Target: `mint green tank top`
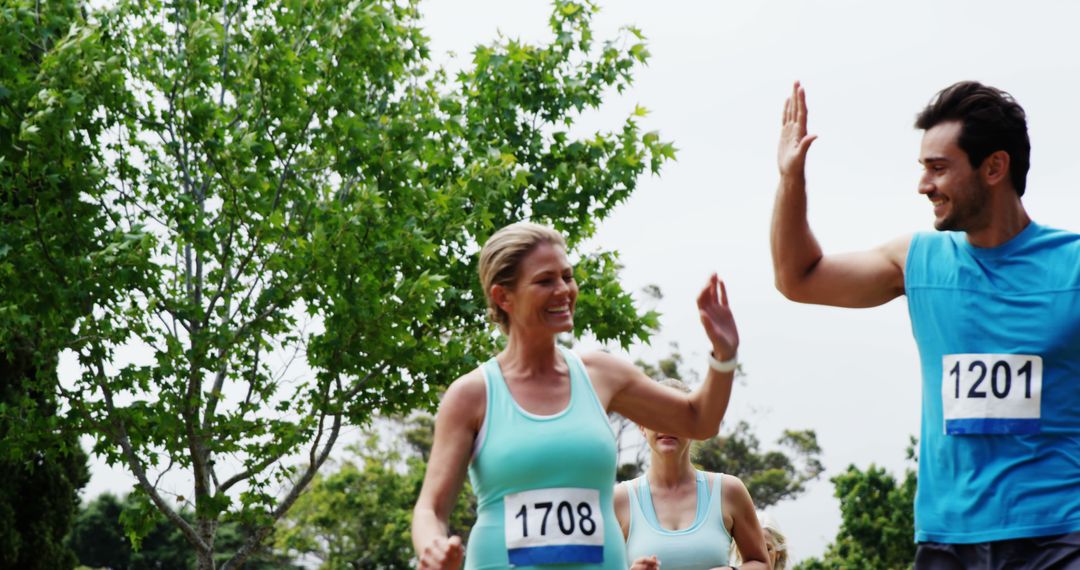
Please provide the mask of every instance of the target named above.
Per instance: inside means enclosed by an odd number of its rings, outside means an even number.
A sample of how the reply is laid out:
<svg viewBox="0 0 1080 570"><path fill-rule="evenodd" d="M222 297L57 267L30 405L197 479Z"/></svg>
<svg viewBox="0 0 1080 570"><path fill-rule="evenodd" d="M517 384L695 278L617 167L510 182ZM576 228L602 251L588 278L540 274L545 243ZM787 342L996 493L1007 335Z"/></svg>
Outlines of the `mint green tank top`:
<svg viewBox="0 0 1080 570"><path fill-rule="evenodd" d="M470 480L478 498L477 519L467 542L465 570L524 568L559 570L626 570L627 565L621 531L614 513L612 498L616 467L616 445L613 433L582 362L574 353L559 347L570 371L571 397L566 409L546 417L527 412L514 401L495 358L482 365L487 389L487 406L476 452L469 467Z"/></svg>
<svg viewBox="0 0 1080 570"><path fill-rule="evenodd" d="M647 479L643 476L629 483L628 493L631 505L631 520L626 544L627 558L632 561L640 557L656 555L663 570L706 570L714 567L728 565L731 537L724 525L721 498L722 476L717 473L711 494L704 472L697 471L697 504L694 524L686 529L675 531L664 529L657 520Z"/></svg>

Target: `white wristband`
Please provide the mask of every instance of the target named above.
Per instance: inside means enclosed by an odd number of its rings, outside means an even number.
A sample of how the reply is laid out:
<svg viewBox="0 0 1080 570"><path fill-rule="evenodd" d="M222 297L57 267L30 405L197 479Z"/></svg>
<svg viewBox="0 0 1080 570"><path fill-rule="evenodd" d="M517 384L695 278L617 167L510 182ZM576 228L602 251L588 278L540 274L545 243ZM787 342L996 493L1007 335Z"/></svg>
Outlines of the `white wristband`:
<svg viewBox="0 0 1080 570"><path fill-rule="evenodd" d="M715 358L711 352L707 355L709 367L713 370L722 373L729 373L735 371L738 366L738 357L737 353L728 360L720 361Z"/></svg>

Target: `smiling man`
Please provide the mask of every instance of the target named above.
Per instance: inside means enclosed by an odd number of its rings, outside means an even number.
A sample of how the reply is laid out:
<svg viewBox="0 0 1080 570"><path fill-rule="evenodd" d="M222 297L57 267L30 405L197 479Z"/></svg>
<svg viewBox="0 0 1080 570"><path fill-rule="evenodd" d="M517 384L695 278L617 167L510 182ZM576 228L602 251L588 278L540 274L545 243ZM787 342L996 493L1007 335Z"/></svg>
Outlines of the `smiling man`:
<svg viewBox="0 0 1080 570"><path fill-rule="evenodd" d="M974 82L961 82L942 90L918 116L915 126L924 131L919 160L924 168L918 190L932 205L937 231L902 237L867 251L824 256L806 220L805 158L815 136L807 134L806 94L797 82L785 106L778 158L781 177L772 220L771 244L777 289L797 302L869 308L906 294L922 371L922 419L915 531L917 569L1080 569L1080 236L1032 223L1022 203L1031 152L1024 110L1006 92Z"/></svg>

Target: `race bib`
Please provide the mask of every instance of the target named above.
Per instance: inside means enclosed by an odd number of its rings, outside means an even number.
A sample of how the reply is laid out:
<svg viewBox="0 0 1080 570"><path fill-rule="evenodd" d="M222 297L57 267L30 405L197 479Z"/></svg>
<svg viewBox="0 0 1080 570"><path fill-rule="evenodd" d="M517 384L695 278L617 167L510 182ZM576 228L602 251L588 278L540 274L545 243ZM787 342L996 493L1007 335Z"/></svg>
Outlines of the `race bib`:
<svg viewBox="0 0 1080 570"><path fill-rule="evenodd" d="M1041 430L1042 357L1035 355L1001 354L953 354L943 356L942 398L946 435L975 434L1036 434Z"/></svg>
<svg viewBox="0 0 1080 570"><path fill-rule="evenodd" d="M602 563L604 538L603 520L598 490L582 488L548 488L527 491L506 495L504 499L505 517L505 536L510 564L514 566L575 563Z"/></svg>

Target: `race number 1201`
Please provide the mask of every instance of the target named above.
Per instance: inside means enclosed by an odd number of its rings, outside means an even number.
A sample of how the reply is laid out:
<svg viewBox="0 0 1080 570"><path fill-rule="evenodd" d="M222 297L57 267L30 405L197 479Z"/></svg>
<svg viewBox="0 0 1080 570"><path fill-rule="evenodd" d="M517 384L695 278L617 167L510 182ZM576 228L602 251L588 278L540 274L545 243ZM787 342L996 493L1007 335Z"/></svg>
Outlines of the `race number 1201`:
<svg viewBox="0 0 1080 570"><path fill-rule="evenodd" d="M946 433L952 435L1037 433L1041 427L1042 357L1037 355L1009 354L951 354L943 356L942 401Z"/></svg>

